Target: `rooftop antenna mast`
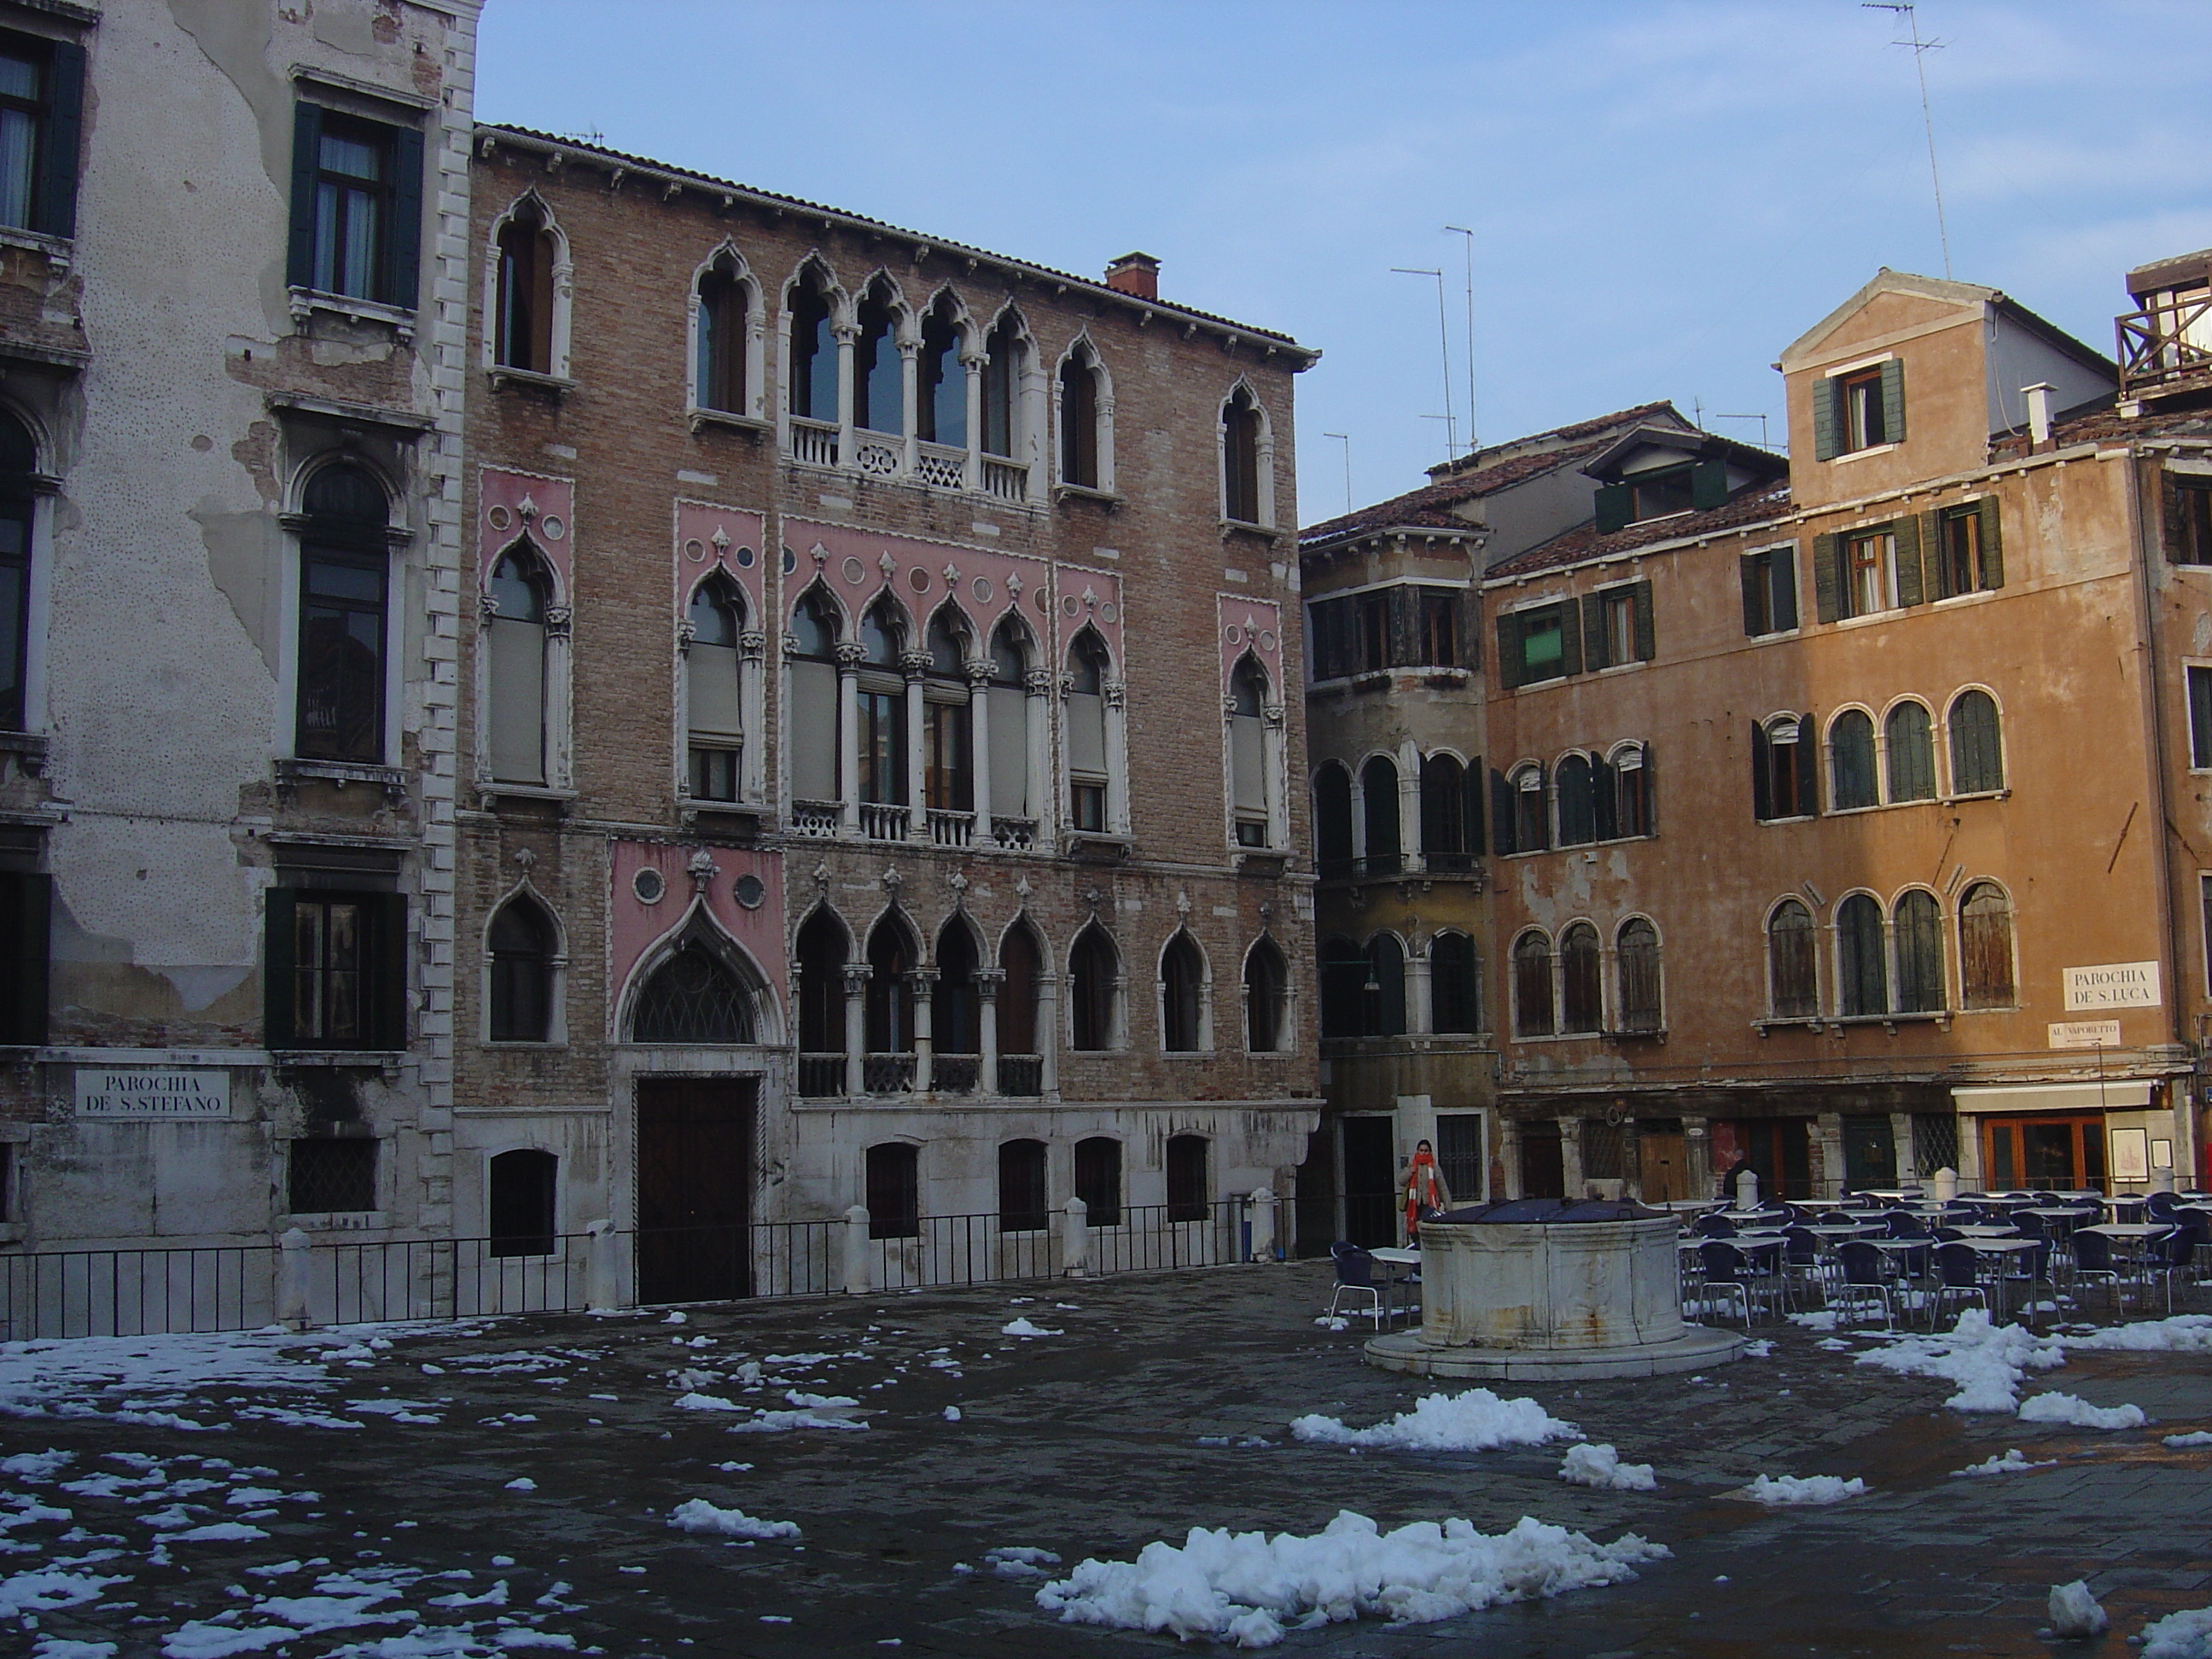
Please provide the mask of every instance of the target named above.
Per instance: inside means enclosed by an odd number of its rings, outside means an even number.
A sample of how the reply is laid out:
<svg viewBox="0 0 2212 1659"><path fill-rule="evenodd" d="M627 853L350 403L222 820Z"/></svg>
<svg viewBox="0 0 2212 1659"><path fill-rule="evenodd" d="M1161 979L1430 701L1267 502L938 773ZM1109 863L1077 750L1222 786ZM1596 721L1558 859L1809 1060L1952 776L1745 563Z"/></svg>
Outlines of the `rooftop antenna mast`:
<svg viewBox="0 0 2212 1659"><path fill-rule="evenodd" d="M1465 336L1468 380L1468 405L1469 426L1468 453L1472 454L1480 448L1476 396L1476 374L1474 342L1474 232L1466 228L1447 224L1445 231L1462 234L1466 240L1466 332Z"/></svg>
<svg viewBox="0 0 2212 1659"><path fill-rule="evenodd" d="M1947 281L1952 277L1953 269L1942 199L1924 67L1925 52L1942 47L1946 44L1935 40L1923 40L1917 33L1916 9L1912 0L1862 0L1863 9L1885 9L1901 16L1908 29L1909 38L1891 44L1911 47L1914 55L1930 164L1931 179Z"/></svg>
<svg viewBox="0 0 2212 1659"><path fill-rule="evenodd" d="M1438 301L1439 336L1444 396L1444 420L1447 426L1447 459L1455 459L1457 453L1455 420L1453 413L1449 357L1448 333L1443 274L1438 268L1391 268L1393 274L1427 275L1435 280Z"/></svg>
<svg viewBox="0 0 2212 1659"><path fill-rule="evenodd" d="M1345 490L1345 510L1348 515L1353 509L1353 503L1350 454L1350 441L1348 434L1328 432L1322 434L1324 438L1339 441L1342 445Z"/></svg>

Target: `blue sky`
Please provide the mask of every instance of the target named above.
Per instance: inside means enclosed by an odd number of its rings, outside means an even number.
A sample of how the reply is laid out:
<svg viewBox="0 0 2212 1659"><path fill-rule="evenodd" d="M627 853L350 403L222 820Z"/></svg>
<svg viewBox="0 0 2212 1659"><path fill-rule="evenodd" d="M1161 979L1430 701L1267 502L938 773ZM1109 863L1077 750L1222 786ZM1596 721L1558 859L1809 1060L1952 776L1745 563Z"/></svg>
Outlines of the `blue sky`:
<svg viewBox="0 0 2212 1659"><path fill-rule="evenodd" d="M1311 521L1344 509L1344 432L1359 502L1411 488L1446 447L1435 283L1391 266L1445 270L1454 413L1467 440L1466 240L1443 225L1474 228L1476 422L1488 442L1658 397L1714 414L1765 414L1781 442L1780 349L1882 266L1943 274L1917 88L1897 19L1850 0L1554 0L1549 4L1412 0L1044 0L893 5L872 0L489 0L480 39L477 115L568 134L1090 275L1131 248L1161 258L1163 296L1293 334L1326 355L1300 381L1297 421L1302 517ZM2212 6L2203 0L1924 1L1920 33L1945 44L1925 58L1955 276L2000 288L2108 354L2126 268L2212 244ZM1757 421L1708 420L1717 429L1756 441Z"/></svg>

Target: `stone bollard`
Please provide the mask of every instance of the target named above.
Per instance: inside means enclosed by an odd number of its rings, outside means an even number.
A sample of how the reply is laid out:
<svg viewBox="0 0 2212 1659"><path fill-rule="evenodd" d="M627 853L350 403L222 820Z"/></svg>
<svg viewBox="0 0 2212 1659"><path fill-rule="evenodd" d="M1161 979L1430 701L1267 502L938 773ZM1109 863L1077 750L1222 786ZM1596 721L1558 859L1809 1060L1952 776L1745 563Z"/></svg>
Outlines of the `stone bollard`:
<svg viewBox="0 0 2212 1659"><path fill-rule="evenodd" d="M276 1322L295 1332L311 1328L310 1298L311 1244L305 1231L294 1225L277 1237L277 1261L274 1309Z"/></svg>
<svg viewBox="0 0 2212 1659"><path fill-rule="evenodd" d="M1939 1205L1947 1204L1956 1198L1959 1184L1958 1173L1954 1168L1943 1167L1937 1170L1931 1177L1932 1193L1935 1202Z"/></svg>
<svg viewBox="0 0 2212 1659"><path fill-rule="evenodd" d="M1735 1208L1741 1212L1757 1211L1759 1202L1759 1181L1755 1170L1747 1169L1739 1173L1735 1181Z"/></svg>
<svg viewBox="0 0 2212 1659"><path fill-rule="evenodd" d="M855 1204L846 1210L843 1251L843 1289L846 1294L865 1294L871 1287L869 1253L871 1215L866 1206Z"/></svg>
<svg viewBox="0 0 2212 1659"><path fill-rule="evenodd" d="M1071 1196L1066 1203L1062 1247L1063 1273L1067 1276L1085 1276L1089 1271L1090 1231L1087 1221L1087 1204L1079 1197Z"/></svg>
<svg viewBox="0 0 2212 1659"><path fill-rule="evenodd" d="M1248 1261L1262 1261L1271 1260L1274 1255L1277 1216L1277 1201L1271 1189L1264 1185L1254 1189L1246 1198L1244 1207L1249 1247Z"/></svg>
<svg viewBox="0 0 2212 1659"><path fill-rule="evenodd" d="M624 1305L619 1237L611 1220L604 1218L587 1223L586 1302L588 1310L596 1313L611 1313Z"/></svg>

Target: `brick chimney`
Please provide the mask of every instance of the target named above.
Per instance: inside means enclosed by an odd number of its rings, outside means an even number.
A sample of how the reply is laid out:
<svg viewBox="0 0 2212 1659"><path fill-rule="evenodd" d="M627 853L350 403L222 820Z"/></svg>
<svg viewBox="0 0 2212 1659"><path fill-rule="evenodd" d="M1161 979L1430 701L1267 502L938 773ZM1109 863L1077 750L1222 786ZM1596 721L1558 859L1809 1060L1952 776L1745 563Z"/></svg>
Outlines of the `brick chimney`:
<svg viewBox="0 0 2212 1659"><path fill-rule="evenodd" d="M1157 300L1159 260L1141 252L1132 252L1111 262L1107 268L1105 280L1107 285L1119 292L1149 300Z"/></svg>

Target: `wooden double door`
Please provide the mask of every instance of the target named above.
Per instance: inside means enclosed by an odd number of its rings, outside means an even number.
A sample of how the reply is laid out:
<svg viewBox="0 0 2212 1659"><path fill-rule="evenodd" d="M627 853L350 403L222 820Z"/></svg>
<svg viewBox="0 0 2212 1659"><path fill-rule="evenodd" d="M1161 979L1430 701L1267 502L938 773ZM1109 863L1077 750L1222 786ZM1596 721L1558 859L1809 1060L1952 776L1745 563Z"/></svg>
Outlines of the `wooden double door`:
<svg viewBox="0 0 2212 1659"><path fill-rule="evenodd" d="M663 1078L641 1080L636 1091L637 1292L641 1304L738 1299L752 1294L750 1213L756 1166L757 1080L748 1078Z"/></svg>
<svg viewBox="0 0 2212 1659"><path fill-rule="evenodd" d="M2037 1114L1984 1117L1980 1121L1983 1187L1987 1191L2102 1189L2107 1186L2106 1132L2103 1115Z"/></svg>

